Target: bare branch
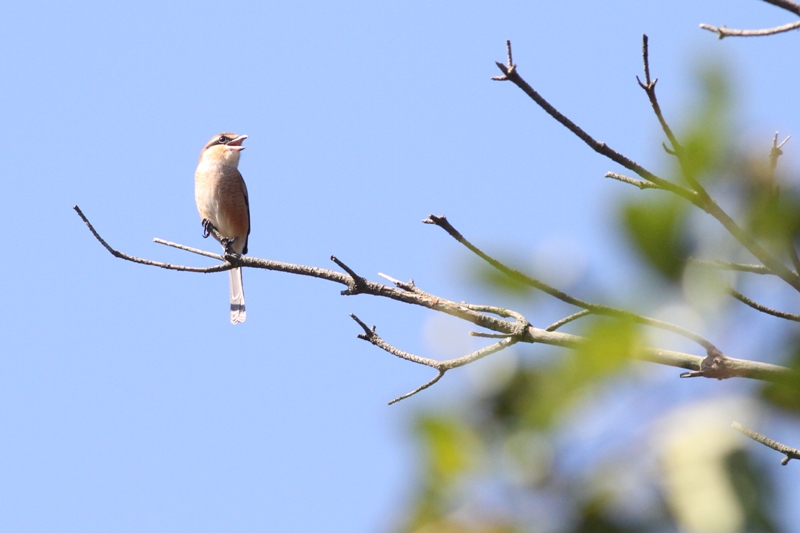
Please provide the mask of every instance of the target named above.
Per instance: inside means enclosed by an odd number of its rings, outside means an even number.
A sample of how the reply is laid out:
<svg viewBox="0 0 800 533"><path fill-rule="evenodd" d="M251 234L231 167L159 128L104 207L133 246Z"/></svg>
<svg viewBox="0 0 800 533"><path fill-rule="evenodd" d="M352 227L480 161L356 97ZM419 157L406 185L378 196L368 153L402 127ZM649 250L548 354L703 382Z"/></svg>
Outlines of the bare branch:
<svg viewBox="0 0 800 533"><path fill-rule="evenodd" d="M128 261L140 264L148 265L170 270L203 273L209 273L225 271L234 268L236 265L228 263L211 267L192 267L177 265L140 258L118 251L110 246L98 233L78 206L74 204L73 208L84 222L92 234L101 244L105 248L115 257ZM204 253L220 260L225 261L224 257L220 255Z"/></svg>
<svg viewBox="0 0 800 533"><path fill-rule="evenodd" d="M471 336L483 338L506 338L514 336L509 334L497 334L480 332L470 331L469 334Z"/></svg>
<svg viewBox="0 0 800 533"><path fill-rule="evenodd" d="M597 141L554 107L529 85L519 74L514 64L503 65L497 61L497 65L504 74L503 76L491 78L497 81L510 81L520 88L546 112L587 144L593 150L617 163L648 181L652 182L663 188L681 196L696 204L699 200L696 193L657 176L644 168L637 163L609 147L606 143ZM511 41L506 41L510 57Z"/></svg>
<svg viewBox="0 0 800 533"><path fill-rule="evenodd" d="M398 349L383 341L372 328L353 316L364 331L359 337L403 359L434 368L442 374L450 369L465 365L497 352L518 342L546 344L571 349L577 349L586 339L579 336L532 327L523 316L511 310L498 307L459 303L427 293L410 282L401 282L385 275L396 287L381 284L361 278L350 269L351 274L314 267L228 254L222 256L157 239L157 242L193 253L197 253L226 262L216 267L200 268L171 265L132 256L114 250L103 240L76 205L76 210L96 239L115 257L142 264L191 272L210 272L227 270L234 267L250 267L318 278L351 287L358 276L363 282L357 294L369 294L423 307L453 316L497 333L501 341L459 358L441 361L420 357ZM764 363L724 357L717 351L719 361L713 372L708 372L708 357L654 348L644 348L631 355L638 359L694 371L698 376L718 378L740 377L777 382L793 372L786 368ZM402 399L433 385L443 376L439 376L411 393L395 400ZM492 313L503 318L497 318L485 313ZM513 323L504 318L516 318ZM344 290L343 294L354 294Z"/></svg>
<svg viewBox="0 0 800 533"><path fill-rule="evenodd" d="M443 376L446 371L471 363L477 360L498 352L517 343L520 339L514 336L506 336L500 341L459 358L442 361L438 361L418 356L399 349L389 344L377 334L375 326L370 328L355 315L350 315L362 328L365 332L357 337L365 340L399 358L436 369L439 373L435 378L416 389L389 402L390 405L415 394L433 385Z"/></svg>
<svg viewBox="0 0 800 533"><path fill-rule="evenodd" d="M716 33L719 39L727 37L756 37L773 35L790 31L800 28L800 21L795 22L771 28L750 30L734 29L730 29L723 25L718 27L707 24L699 24L700 28Z"/></svg>
<svg viewBox="0 0 800 533"><path fill-rule="evenodd" d="M357 335L359 339L365 340L399 358L418 364L441 370L443 367L441 362L435 360L422 357L406 352L395 347L384 341L376 332L376 326L370 328L354 314L349 314L363 329L365 333ZM444 368L446 371L450 368Z"/></svg>
<svg viewBox="0 0 800 533"><path fill-rule="evenodd" d="M417 288L412 278L409 282L403 282L385 274L379 272L378 275L389 281L393 283L398 287L405 290L412 292L419 293L424 292Z"/></svg>
<svg viewBox="0 0 800 533"><path fill-rule="evenodd" d="M717 33L719 39L729 36L766 36L793 30L794 29L800 28L800 21L798 22L772 28L755 30L745 30L729 29L724 26L717 27L706 24L700 24L701 28ZM796 15L800 16L800 4L790 0L763 0L766 2L780 8L788 11Z"/></svg>
<svg viewBox="0 0 800 533"><path fill-rule="evenodd" d="M785 466L792 459L796 459L800 460L800 450L788 446L773 440L755 431L744 426L737 422L733 422L731 427L754 440L785 455L784 459L780 463Z"/></svg>
<svg viewBox="0 0 800 533"><path fill-rule="evenodd" d="M736 299L745 304L763 313L788 320L798 322L800 322L800 315L788 313L776 310L760 304L745 296L728 285L727 289L728 293Z"/></svg>
<svg viewBox="0 0 800 533"><path fill-rule="evenodd" d="M349 267L332 254L330 259L349 274L351 281L348 285L348 289L342 291L341 295L352 295L359 294L363 289L366 283L366 279L357 274Z"/></svg>
<svg viewBox="0 0 800 533"><path fill-rule="evenodd" d="M421 391L426 389L433 385L441 379L444 375L446 371L444 370L439 370L437 376L432 379L416 389L410 392L400 396L388 402L388 405L391 405L407 398L416 394Z"/></svg>
<svg viewBox="0 0 800 533"><path fill-rule="evenodd" d="M788 11L796 15L800 16L800 3L790 0L762 0L775 6Z"/></svg>
<svg viewBox="0 0 800 533"><path fill-rule="evenodd" d="M564 318L548 326L545 330L550 332L555 331L565 325L573 321L588 315L591 314L591 311L585 309Z"/></svg>
<svg viewBox="0 0 800 533"><path fill-rule="evenodd" d="M175 243L158 238L154 238L153 242L185 251L199 255L223 261L225 260L224 256L195 248L186 246L181 244Z"/></svg>
<svg viewBox="0 0 800 533"><path fill-rule="evenodd" d="M492 313L505 318L515 318L523 327L527 327L529 325L526 320L521 314L509 309L494 306L470 304L462 302L463 305L472 310L475 311Z"/></svg>
<svg viewBox="0 0 800 533"><path fill-rule="evenodd" d="M614 150L604 143L597 141L556 109L533 89L519 74L515 64L504 65L496 62L504 76L492 78L499 81L511 81L522 90L553 118L566 127L596 152L634 172L641 177L660 186L664 189L681 196L712 216L720 222L727 231L768 268L796 290L800 291L800 275L787 267L757 242L753 236L739 226L708 194L694 176L684 170L684 175L694 190L687 189L657 176L629 158ZM510 41L506 41L507 48L511 47Z"/></svg>

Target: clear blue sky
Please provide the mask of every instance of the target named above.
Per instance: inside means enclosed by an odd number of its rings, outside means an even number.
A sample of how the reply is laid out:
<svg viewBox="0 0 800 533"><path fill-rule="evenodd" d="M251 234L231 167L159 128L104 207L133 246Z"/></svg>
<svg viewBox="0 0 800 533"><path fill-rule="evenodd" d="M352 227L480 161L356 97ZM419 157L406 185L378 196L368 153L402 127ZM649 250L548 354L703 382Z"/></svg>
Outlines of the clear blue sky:
<svg viewBox="0 0 800 533"><path fill-rule="evenodd" d="M510 85L489 81L511 38L520 72L546 97L596 137L655 169L665 166L656 123L634 78L641 71L641 33L650 34L653 67L665 112L677 117L691 97L699 57L723 57L731 68L750 133L766 148L775 129L799 138L797 33L763 40L718 40L697 28L700 22L755 28L789 22L792 17L757 0L653 2L145 2L13 2L0 9L0 111L3 127L5 244L2 248L0 399L0 531L300 531L361 532L385 530L406 497L415 467L406 424L418 407L456 396L468 380L454 375L418 397L387 408L386 401L421 384L431 373L398 360L357 339L353 311L397 345L416 353L439 357L429 340L431 312L365 296L343 298L334 284L277 273L245 270L248 322L234 328L228 321L227 276L177 273L118 261L100 247L70 208L77 203L111 245L132 254L175 263L209 265L210 261L151 243L154 236L216 251L215 242L204 241L193 199L193 172L202 144L220 130L249 134L240 167L249 187L252 218L250 255L332 268L331 253L373 280L379 272L415 281L426 290L458 300L487 298L487 293L470 288L466 254L440 230L419 223L428 213L445 214L470 238L494 250L514 249L524 259L554 239L578 250L591 277L613 287L626 276L626 255L610 215L625 186L601 177L617 166L593 154Z"/></svg>

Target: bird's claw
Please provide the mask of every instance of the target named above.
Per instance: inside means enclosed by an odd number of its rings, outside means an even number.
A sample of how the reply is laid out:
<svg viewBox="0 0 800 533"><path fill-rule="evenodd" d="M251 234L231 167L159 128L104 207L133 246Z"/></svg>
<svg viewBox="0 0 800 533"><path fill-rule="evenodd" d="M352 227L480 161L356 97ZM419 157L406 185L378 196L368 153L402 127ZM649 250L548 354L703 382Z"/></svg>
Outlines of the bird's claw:
<svg viewBox="0 0 800 533"><path fill-rule="evenodd" d="M202 233L203 238L208 238L211 234L211 230L215 229L213 225L208 219L203 219L201 225L202 223L203 231L203 235Z"/></svg>

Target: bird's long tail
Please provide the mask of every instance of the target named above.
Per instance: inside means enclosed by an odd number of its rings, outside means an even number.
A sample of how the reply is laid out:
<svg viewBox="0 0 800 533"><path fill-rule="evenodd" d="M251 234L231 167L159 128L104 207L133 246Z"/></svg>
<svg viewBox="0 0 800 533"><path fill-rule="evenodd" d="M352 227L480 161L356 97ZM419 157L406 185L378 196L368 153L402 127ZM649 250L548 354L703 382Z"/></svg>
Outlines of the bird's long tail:
<svg viewBox="0 0 800 533"><path fill-rule="evenodd" d="M236 268L229 271L230 279L230 300L231 324L237 324L245 321L246 315L241 268Z"/></svg>

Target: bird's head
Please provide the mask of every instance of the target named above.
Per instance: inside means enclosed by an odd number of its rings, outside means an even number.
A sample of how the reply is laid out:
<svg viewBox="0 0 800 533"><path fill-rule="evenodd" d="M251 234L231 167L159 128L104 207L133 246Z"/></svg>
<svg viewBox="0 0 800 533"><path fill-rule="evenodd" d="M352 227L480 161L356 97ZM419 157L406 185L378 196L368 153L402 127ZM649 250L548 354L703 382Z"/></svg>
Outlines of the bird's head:
<svg viewBox="0 0 800 533"><path fill-rule="evenodd" d="M237 166L239 161L239 152L245 148L241 143L249 136L245 135L238 135L234 133L227 132L216 135L206 144L201 153L200 160L215 161L221 164Z"/></svg>

